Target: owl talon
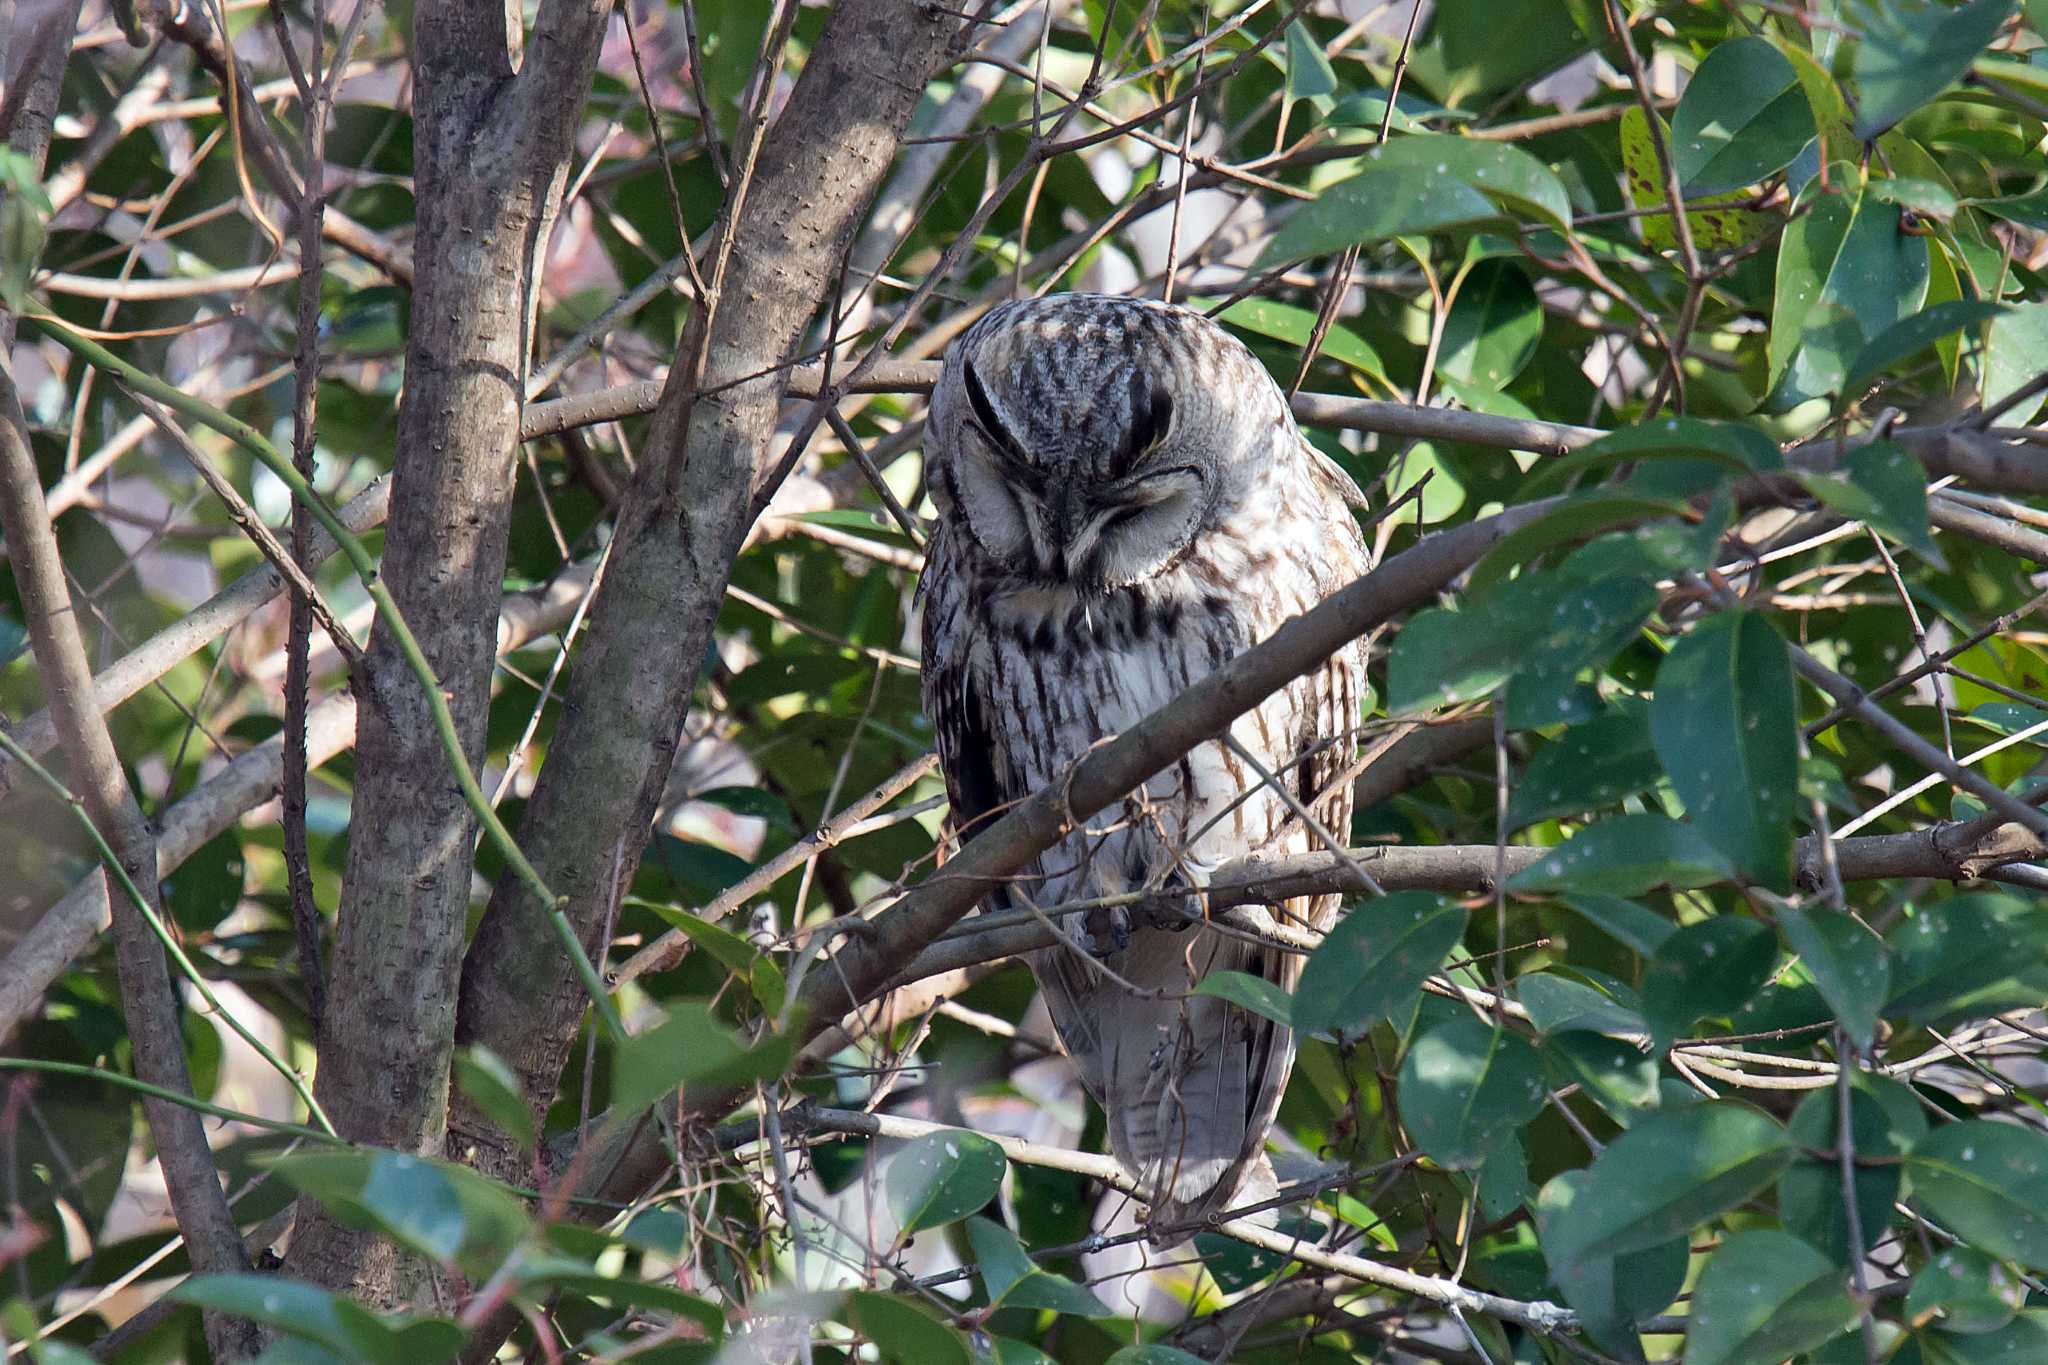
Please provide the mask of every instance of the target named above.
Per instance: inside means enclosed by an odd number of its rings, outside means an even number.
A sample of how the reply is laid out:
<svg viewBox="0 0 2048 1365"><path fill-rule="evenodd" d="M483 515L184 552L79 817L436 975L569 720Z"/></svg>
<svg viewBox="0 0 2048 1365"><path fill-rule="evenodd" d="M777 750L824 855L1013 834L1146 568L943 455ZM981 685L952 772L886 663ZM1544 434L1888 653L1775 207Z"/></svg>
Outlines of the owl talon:
<svg viewBox="0 0 2048 1365"><path fill-rule="evenodd" d="M1091 952L1098 960L1126 951L1130 942L1132 923L1128 909L1120 906L1097 912L1091 919L1088 927L1087 940Z"/></svg>

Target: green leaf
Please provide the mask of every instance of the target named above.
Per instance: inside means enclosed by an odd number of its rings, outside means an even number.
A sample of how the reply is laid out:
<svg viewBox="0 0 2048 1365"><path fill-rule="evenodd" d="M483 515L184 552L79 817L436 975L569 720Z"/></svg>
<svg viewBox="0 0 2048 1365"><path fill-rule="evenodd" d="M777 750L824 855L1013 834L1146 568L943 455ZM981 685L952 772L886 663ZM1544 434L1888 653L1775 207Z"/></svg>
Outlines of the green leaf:
<svg viewBox="0 0 2048 1365"><path fill-rule="evenodd" d="M272 1159L268 1166L301 1194L313 1197L347 1226L372 1228L420 1254L439 1262L455 1262L473 1276L490 1273L528 1231L529 1221L523 1202L499 1184L462 1165L373 1148L295 1152Z"/></svg>
<svg viewBox="0 0 2048 1365"><path fill-rule="evenodd" d="M1108 1357L1104 1365L1205 1365L1203 1358L1163 1343L1151 1343L1123 1347Z"/></svg>
<svg viewBox="0 0 2048 1365"><path fill-rule="evenodd" d="M1647 708L1630 698L1585 723L1572 727L1536 753L1511 793L1507 821L1510 831L1561 815L1569 815L1611 804L1654 785L1661 771L1651 740Z"/></svg>
<svg viewBox="0 0 2048 1365"><path fill-rule="evenodd" d="M1739 477L1783 468L1783 458L1777 444L1768 434L1748 424L1674 416L1615 430L1561 459L1547 460L1521 490L1527 497L1540 497L1567 486L1573 479L1648 460L1696 460L1706 471L1720 470ZM1679 495L1688 497L1693 490L1689 485Z"/></svg>
<svg viewBox="0 0 2048 1365"><path fill-rule="evenodd" d="M1763 38L1743 37L1717 45L1697 67L1673 115L1671 154L1683 191L1689 196L1712 194L1752 185L1790 164L1816 136L1815 121L1792 64Z"/></svg>
<svg viewBox="0 0 2048 1365"><path fill-rule="evenodd" d="M1367 153L1361 173L1329 187L1283 226L1260 260L1266 264L1330 254L1353 245L1525 217L1567 231L1571 215L1569 196L1555 174L1533 155L1509 144L1436 134L1397 137Z"/></svg>
<svg viewBox="0 0 2048 1365"><path fill-rule="evenodd" d="M1966 200L1969 205L2012 223L2036 230L2048 230L2048 184L2021 195L2005 197Z"/></svg>
<svg viewBox="0 0 2048 1365"><path fill-rule="evenodd" d="M855 1329L875 1343L882 1360L907 1365L964 1365L971 1361L966 1342L956 1330L932 1316L928 1310L899 1296L857 1289L847 1296L847 1316Z"/></svg>
<svg viewBox="0 0 2048 1365"><path fill-rule="evenodd" d="M1676 247L1676 233L1668 206L1666 183L1647 116L1639 106L1624 110L1617 132L1624 181L1631 204L1641 211L1665 206L1667 211L1641 213L1638 220L1645 245L1654 250L1667 250ZM1777 223L1775 216L1743 207L1753 198L1746 189L1687 201L1685 216L1697 249L1704 251L1731 249L1759 239Z"/></svg>
<svg viewBox="0 0 2048 1365"><path fill-rule="evenodd" d="M889 1207L904 1234L953 1222L984 1207L997 1193L1008 1163L1000 1145L978 1134L961 1131L930 1134L910 1142L891 1159L885 1184Z"/></svg>
<svg viewBox="0 0 2048 1365"><path fill-rule="evenodd" d="M1975 1335L1999 1330L2011 1322L2027 1298L2026 1285L2003 1264L1973 1247L1951 1246L1933 1255L1914 1277L1905 1303L1905 1319L1916 1326L1932 1323L1952 1332Z"/></svg>
<svg viewBox="0 0 2048 1365"><path fill-rule="evenodd" d="M1545 1036L1577 1031L1586 1031L1626 1038L1646 1034L1647 1026L1639 1013L1582 982L1546 971L1519 976L1514 983L1516 996L1529 1012L1531 1023Z"/></svg>
<svg viewBox="0 0 2048 1365"><path fill-rule="evenodd" d="M1892 994L1883 1013L1910 1023L1943 1024L1956 1019L1985 1017L2013 1007L2037 1007L2048 994L2048 911L2001 894L1971 893L1922 907L1892 934Z"/></svg>
<svg viewBox="0 0 2048 1365"><path fill-rule="evenodd" d="M787 998L785 978L779 965L747 939L722 925L706 919L686 909L668 903L628 896L623 904L652 912L749 984L750 990L763 1010L774 1014L781 1010Z"/></svg>
<svg viewBox="0 0 2048 1365"><path fill-rule="evenodd" d="M1562 845L1509 879L1507 889L1517 892L1589 892L1630 897L1662 886L1685 888L1711 885L1726 879L1730 870L1726 859L1689 826L1655 814L1628 814L1603 820L1580 831Z"/></svg>
<svg viewBox="0 0 2048 1365"><path fill-rule="evenodd" d="M1993 408L2041 374L2048 365L2048 301L2037 300L2014 306L1992 324L1985 356L1984 407ZM2027 425L2048 397L2039 395L2011 407L1999 419L2000 425Z"/></svg>
<svg viewBox="0 0 2048 1365"><path fill-rule="evenodd" d="M1874 1037L1877 1021L1890 989L1890 962L1881 938L1848 913L1822 911L1811 914L1790 903L1779 906L1778 919L1786 941L1808 969L1822 995L1857 1045L1867 1048Z"/></svg>
<svg viewBox="0 0 2048 1365"><path fill-rule="evenodd" d="M1642 1007L1657 1049L1661 1052L1703 1016L1728 1017L1748 1004L1770 975L1776 960L1776 939L1762 923L1734 914L1723 914L1678 928L1659 948L1644 971L1641 989Z"/></svg>
<svg viewBox="0 0 2048 1365"><path fill-rule="evenodd" d="M1774 1229L1741 1231L1725 1239L1707 1263L1696 1287L1687 1323L1686 1365L1745 1365L1749 1362L1784 1359L1827 1342L1856 1322L1861 1312L1842 1286L1843 1270L1796 1237Z"/></svg>
<svg viewBox="0 0 2048 1365"><path fill-rule="evenodd" d="M1690 1249L1682 1237L1637 1252L1592 1258L1573 1264L1560 1264L1549 1251L1561 1223L1570 1223L1575 1208L1582 1208L1588 1173L1584 1170L1566 1171L1547 1183L1537 1198L1534 1209L1540 1242L1545 1249L1549 1275L1568 1304L1579 1313L1590 1338L1609 1352L1637 1365L1645 1359L1637 1329L1638 1323L1660 1312L1675 1299L1685 1281Z"/></svg>
<svg viewBox="0 0 2048 1365"><path fill-rule="evenodd" d="M1927 475L1915 456L1892 441L1873 441L1852 452L1845 463L1846 481L1804 471L1798 476L1803 486L1833 510L1865 524L1919 554L1938 569L1947 566L1927 524Z"/></svg>
<svg viewBox="0 0 2048 1365"><path fill-rule="evenodd" d="M1777 890L1790 889L1792 824L1798 801L1796 712L1790 658L1783 641L1761 615L1738 611L1721 613L1698 623L1660 664L1650 715L1652 737L1663 766L1695 829L1747 877Z"/></svg>
<svg viewBox="0 0 2048 1365"><path fill-rule="evenodd" d="M314 1342L348 1361L400 1360L396 1332L351 1299L313 1285L276 1275L228 1274L197 1276L183 1282L165 1294L172 1301L239 1316L276 1329L288 1337Z"/></svg>
<svg viewBox="0 0 2048 1365"><path fill-rule="evenodd" d="M1859 1072L1853 1076L1849 1102L1851 1143L1859 1159L1852 1178L1864 1249L1877 1245L1890 1225L1901 1179L1899 1159L1928 1129L1912 1093L1897 1083ZM1780 1177L1777 1191L1783 1228L1831 1257L1839 1266L1848 1267L1852 1257L1842 1172L1837 1158L1802 1154ZM1840 1145L1840 1097L1835 1086L1809 1092L1794 1111L1787 1128L1794 1142L1813 1152L1833 1153Z"/></svg>
<svg viewBox="0 0 2048 1365"><path fill-rule="evenodd" d="M1867 196L1823 195L1787 227L1779 249L1768 351L1773 408L1780 411L1812 398L1844 392L1849 366L1869 341L1921 308L1931 271L1927 238L1902 232L1897 208Z"/></svg>
<svg viewBox="0 0 2048 1365"><path fill-rule="evenodd" d="M1093 1318L1116 1317L1091 1291L1067 1278L1034 1266L1010 1230L985 1218L970 1217L965 1224L968 1236L992 1308L999 1306L1041 1309Z"/></svg>
<svg viewBox="0 0 2048 1365"><path fill-rule="evenodd" d="M1501 1138L1539 1114L1548 1097L1537 1052L1519 1036L1464 1014L1423 1034L1410 1045L1399 1075L1402 1116L1417 1144L1443 1167L1476 1168L1488 1158Z"/></svg>
<svg viewBox="0 0 2048 1365"><path fill-rule="evenodd" d="M1962 75L1991 42L2013 11L2012 0L1966 0L1957 6L1921 0L1864 0L1848 16L1863 30L1864 39L1856 48L1851 70L1857 93L1857 115L1853 127L1856 136L1869 141L1935 97Z"/></svg>
<svg viewBox="0 0 2048 1365"><path fill-rule="evenodd" d="M1772 1180L1795 1153L1782 1127L1760 1111L1730 1101L1710 1101L1648 1116L1617 1138L1593 1161L1543 1244L1552 1267L1570 1267L1596 1257L1613 1257L1666 1244L1747 1198Z"/></svg>
<svg viewBox="0 0 2048 1365"><path fill-rule="evenodd" d="M1574 1082L1621 1127L1630 1127L1646 1113L1655 1109L1661 1096L1657 1062L1631 1043L1593 1033L1571 1032L1547 1037L1540 1051L1557 1072L1559 1088Z"/></svg>
<svg viewBox="0 0 2048 1365"><path fill-rule="evenodd" d="M1921 1347L1921 1365L2012 1365L2016 1362L2048 1360L2048 1311L2032 1310L2021 1314L2003 1328L1980 1334L1969 1334L1950 1331L1930 1331L1917 1334L1915 1339ZM1893 1358L1903 1364L1908 1358L1904 1352Z"/></svg>
<svg viewBox="0 0 2048 1365"><path fill-rule="evenodd" d="M460 1092L500 1130L515 1140L523 1151L531 1151L535 1140L534 1119L525 1102L519 1082L508 1064L488 1047L479 1044L461 1048L453 1059L453 1077Z"/></svg>
<svg viewBox="0 0 2048 1365"><path fill-rule="evenodd" d="M1398 1018L1410 1009L1424 979L1437 970L1462 936L1468 915L1464 907L1428 892L1406 891L1355 904L1307 960L1293 998L1292 1027L1306 1034L1326 1032L1357 1036L1379 1018Z"/></svg>
<svg viewBox="0 0 2048 1365"><path fill-rule="evenodd" d="M1224 1293L1238 1293L1272 1276L1292 1262L1287 1254L1252 1246L1220 1233L1201 1232L1196 1235L1195 1246L1207 1269ZM1316 1245L1329 1230L1324 1223L1308 1218L1283 1218L1274 1227L1283 1236L1300 1239L1307 1245Z"/></svg>
<svg viewBox="0 0 2048 1365"><path fill-rule="evenodd" d="M1844 383L1844 393L1857 393L1875 378L1934 345L1940 338L1978 325L2008 311L2007 307L1985 299L1952 299L1931 306L1884 329L1859 350L1849 367Z"/></svg>
<svg viewBox="0 0 2048 1365"><path fill-rule="evenodd" d="M1564 903L1614 940L1643 957L1652 956L1677 928L1670 920L1643 906L1617 896L1592 893L1581 893L1563 897Z"/></svg>
<svg viewBox="0 0 2048 1365"><path fill-rule="evenodd" d="M796 1039L793 1033L775 1033L750 1047L714 1017L709 1006L700 1000L675 1003L657 1025L622 1041L617 1047L613 1069L613 1104L623 1113L637 1113L686 1082L716 1087L748 1084L780 1076L794 1058Z"/></svg>
<svg viewBox="0 0 2048 1365"><path fill-rule="evenodd" d="M1305 347L1313 334L1316 311L1264 298L1251 298L1235 301L1214 316L1220 321L1300 348ZM1340 322L1330 325L1318 354L1341 362L1390 386L1382 361L1373 347L1355 331ZM1188 306L1206 312L1223 302L1218 298L1196 298L1187 299Z"/></svg>
<svg viewBox="0 0 2048 1365"><path fill-rule="evenodd" d="M1233 970L1211 970L1194 988L1193 994L1221 999L1285 1026L1292 1025L1291 997L1283 987L1264 978Z"/></svg>
<svg viewBox="0 0 2048 1365"><path fill-rule="evenodd" d="M1289 24L1286 33L1286 63L1287 91L1289 98L1296 99L1329 96L1339 89L1335 73L1320 44L1299 20Z"/></svg>
<svg viewBox="0 0 2048 1365"><path fill-rule="evenodd" d="M1506 387L1533 357L1543 332L1543 312L1527 273L1513 261L1491 258L1475 264L1466 275L1444 321L1439 348L1438 370L1453 379L1497 389Z"/></svg>
<svg viewBox="0 0 2048 1365"><path fill-rule="evenodd" d="M1634 496L1583 492L1570 495L1562 504L1506 536L1475 565L1468 579L1468 590L1476 594L1500 582L1514 568L1560 546L1591 539L1605 532L1668 517L1680 509L1668 501Z"/></svg>
<svg viewBox="0 0 2048 1365"><path fill-rule="evenodd" d="M2048 1133L2011 1123L1969 1120L1936 1126L1909 1154L1906 1167L1914 1201L1943 1226L1990 1254L2038 1268L2048 1266Z"/></svg>

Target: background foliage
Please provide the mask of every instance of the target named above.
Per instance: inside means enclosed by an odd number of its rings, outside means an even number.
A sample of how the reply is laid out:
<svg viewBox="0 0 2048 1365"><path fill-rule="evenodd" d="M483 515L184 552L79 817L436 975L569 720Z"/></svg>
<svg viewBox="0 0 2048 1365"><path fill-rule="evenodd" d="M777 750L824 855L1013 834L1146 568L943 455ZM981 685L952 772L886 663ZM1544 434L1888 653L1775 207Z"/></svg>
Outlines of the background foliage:
<svg viewBox="0 0 2048 1365"><path fill-rule="evenodd" d="M557 1081L452 1034L454 1101L504 1148L347 1146L282 1075L322 1064L317 979L294 935L279 774L288 628L276 576L198 466L280 525L293 496L259 451L292 447L294 405L317 390L313 484L379 555L414 325L415 94L408 7L225 6L249 101L225 109L213 27L96 5L8 61L64 63L48 164L16 146L0 164L0 290L24 324L10 366L94 670L151 649L108 716L121 763L161 842L163 908L190 970L176 1026L252 1268L189 1278L136 1094L132 1004L88 912L100 853L23 753L70 782L15 577L0 578L0 909L13 1079L0 1112L0 1334L41 1362L208 1358L200 1307L267 1324L270 1360L441 1361L496 1348L526 1359L1267 1360L1987 1362L2048 1359L2048 1140L2038 1058L2048 969L2041 572L2048 559L2047 14L2036 1L1213 3L988 4L928 87L879 197L812 319L779 424L754 455L765 513L736 559L644 857L621 859L611 922L586 931L631 1037L587 1018ZM1368 489L1383 556L1468 525L1462 560L1406 598L1377 640L1353 855L1290 871L1357 892L1290 999L1241 979L1206 983L1304 1035L1276 1140L1292 1203L1148 1255L1093 1115L1051 1047L1011 925L896 940L858 1018L816 1013L853 929L931 871L945 816L915 682L921 396L946 341L1018 290L1164 292L1221 316L1298 394L1305 429ZM550 758L593 584L632 510L659 377L690 347L751 151L828 41L825 6L700 2L612 13L544 251L522 446L509 457L499 651L473 760L511 829ZM348 843L367 829L350 742L364 686L315 626L303 869L323 923L342 906ZM298 1196L403 1248L397 1294L266 1261ZM260 144L303 167L319 145L329 224L311 292L321 369L300 348L300 257ZM648 1188L593 1193L592 1173L629 1134L672 1151ZM342 554L312 574L352 643L373 603ZM331 109L309 122L293 68L346 60ZM182 399L189 451L135 405L151 375ZM881 340L888 353L822 423L811 399ZM86 936L52 966L24 947L68 912ZM505 858L489 837L476 852L472 922ZM684 1129L649 1113L682 1088Z"/></svg>

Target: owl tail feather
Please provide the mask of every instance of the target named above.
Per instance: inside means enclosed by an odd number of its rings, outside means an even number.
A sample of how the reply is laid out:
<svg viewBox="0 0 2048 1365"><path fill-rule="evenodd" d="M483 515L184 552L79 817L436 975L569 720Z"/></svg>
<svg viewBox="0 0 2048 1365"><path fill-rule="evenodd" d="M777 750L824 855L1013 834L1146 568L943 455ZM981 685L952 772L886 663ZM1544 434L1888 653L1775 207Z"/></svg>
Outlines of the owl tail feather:
<svg viewBox="0 0 2048 1365"><path fill-rule="evenodd" d="M1155 1245L1172 1248L1191 1237L1205 1218L1237 1205L1254 1171L1271 1172L1262 1150L1293 1060L1293 1040L1287 1029L1215 997L1187 995L1194 980L1221 968L1265 975L1288 970L1277 953L1226 940L1192 946L1186 935L1141 928L1108 964L1123 979L1148 990L1141 996L1067 958L1050 955L1037 963L1053 1014L1085 1084L1105 1109L1110 1150L1153 1199L1148 1221Z"/></svg>

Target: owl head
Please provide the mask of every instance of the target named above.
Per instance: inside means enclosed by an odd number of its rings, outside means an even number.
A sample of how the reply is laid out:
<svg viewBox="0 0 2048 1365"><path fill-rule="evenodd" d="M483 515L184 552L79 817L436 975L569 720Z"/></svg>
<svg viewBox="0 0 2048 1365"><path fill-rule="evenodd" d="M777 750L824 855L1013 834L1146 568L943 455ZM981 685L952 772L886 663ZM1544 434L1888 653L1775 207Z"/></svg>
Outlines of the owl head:
<svg viewBox="0 0 2048 1365"><path fill-rule="evenodd" d="M931 494L942 519L956 520L997 567L1018 577L1098 592L1151 578L1176 563L1201 534L1240 505L1278 453L1300 443L1282 395L1246 347L1199 313L1151 301L1099 295L1070 294L1010 302L990 311L948 350L932 399L927 439Z"/></svg>

